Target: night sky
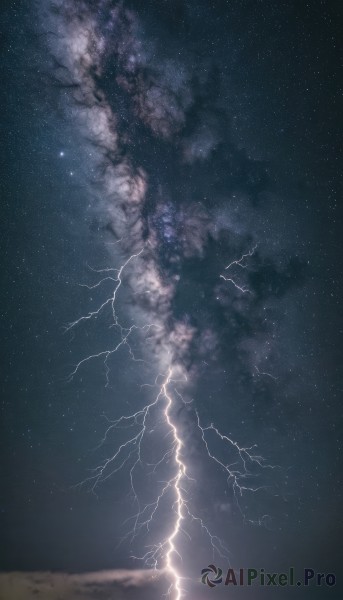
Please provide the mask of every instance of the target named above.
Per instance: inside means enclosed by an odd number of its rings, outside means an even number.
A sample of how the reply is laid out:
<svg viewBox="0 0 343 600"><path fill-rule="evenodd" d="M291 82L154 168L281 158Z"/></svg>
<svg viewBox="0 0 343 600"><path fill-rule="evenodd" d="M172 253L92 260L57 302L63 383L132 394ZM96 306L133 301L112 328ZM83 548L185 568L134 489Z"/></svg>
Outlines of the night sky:
<svg viewBox="0 0 343 600"><path fill-rule="evenodd" d="M259 600L267 597L341 599L342 497L342 246L339 52L342 10L335 1L201 0L94 0L2 1L1 5L1 131L1 235L3 264L1 272L2 388L1 398L0 599L21 598L6 591L6 571L81 573L61 598L80 597L82 586L96 598L161 598L167 587L163 582L145 592L145 575L138 570L154 567L153 560L140 561L150 544L158 544L172 531L176 507L171 488L164 494L150 527L138 526L136 538L131 533L138 506L152 505L168 481L175 477L175 443L164 414L166 397L148 411L140 463L134 467L136 499L130 487L130 469L135 463L136 442L118 460L99 470L126 440L137 434L143 420L114 422L153 403L167 375L172 372L170 416L183 442L181 454L190 477L182 482L188 508L177 541L189 600L215 596ZM309 568L338 575L336 587L227 589L219 585L215 592L199 583L201 569L213 562L222 568L261 567L270 572ZM108 592L105 582L83 580L84 574L110 569L116 582ZM200 519L228 550L228 557L215 555ZM161 548L156 567L164 568L165 551ZM118 285L113 311L109 301ZM120 573L133 570L128 582Z"/></svg>

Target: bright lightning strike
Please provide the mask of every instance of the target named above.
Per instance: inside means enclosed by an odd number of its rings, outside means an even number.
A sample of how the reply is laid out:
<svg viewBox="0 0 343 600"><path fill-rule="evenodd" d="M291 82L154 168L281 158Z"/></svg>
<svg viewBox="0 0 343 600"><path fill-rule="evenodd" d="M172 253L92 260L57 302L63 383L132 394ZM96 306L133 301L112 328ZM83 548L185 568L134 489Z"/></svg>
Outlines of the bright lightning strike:
<svg viewBox="0 0 343 600"><path fill-rule="evenodd" d="M172 398L168 393L167 387L170 382L172 375L172 370L170 369L167 377L162 387L164 395L167 400L167 404L164 412L166 421L172 432L173 440L173 444L175 448L174 456L177 470L173 486L174 487L176 510L176 517L173 531L168 538L168 549L166 555L166 568L173 578L173 582L170 589L176 600L180 600L182 595L181 582L181 578L174 564L173 560L174 556L177 552L175 546L175 542L180 531L181 523L184 518L184 514L185 502L182 491L182 481L186 474L186 467L182 459L182 449L183 445L176 426L173 422L171 414Z"/></svg>
<svg viewBox="0 0 343 600"><path fill-rule="evenodd" d="M256 446L244 447L227 435L223 434L213 423L203 427L197 410L192 408L190 401L185 400L176 386L183 386L187 381L186 370L180 360L174 360L170 351L169 366L166 373L157 375L154 386L158 390L155 398L131 414L122 416L112 421L107 418L109 425L98 447L108 443L111 433L126 430L131 432L117 447L114 453L107 457L81 484L87 484L95 494L98 487L123 469L127 470L133 500L138 512L128 520L134 521L131 529L124 539L135 540L140 533L150 533L160 511L166 506L173 516L170 530L156 543L147 546L144 555L132 557L144 561L147 566L163 570L171 582L167 594L170 600L180 600L185 597L186 591L183 584L181 547L185 537L191 539L190 529L194 523L208 538L214 554L227 558L230 553L218 536L213 534L203 519L195 514L190 505L190 490L194 479L190 476L191 468L187 461L186 446L182 428L178 423L178 412L182 406L190 406L188 414L193 414L194 429L202 443L207 457L216 464L227 480L242 516L246 518L239 502L245 493L256 493L266 487L250 484L257 475L257 470L274 469L273 465L267 464L262 456L255 452ZM97 317L106 307L110 307L114 326L120 330L120 340L114 347L83 358L76 366L70 376L74 376L84 364L101 356L106 367L106 385L110 384L108 358L124 346L128 346L130 358L137 361L129 344L129 338L135 329L143 333L162 326L157 324L125 327L119 323L115 305L126 268L131 261L139 258L143 250L127 259L119 269L102 269L97 272L107 274L95 284L85 287L91 290L110 280L114 285L113 290L97 309L78 319L68 326L68 330ZM148 475L155 474L162 464L170 474L169 480L155 484L159 489L154 500L143 504L140 498L137 481L143 468ZM162 438L169 441L167 448L162 450L156 462L152 463L145 458L146 449L151 443L149 436L161 427ZM211 448L215 437L231 457L231 462L220 458ZM246 268L242 261L254 253L254 249L233 263ZM257 521L262 523L267 516Z"/></svg>

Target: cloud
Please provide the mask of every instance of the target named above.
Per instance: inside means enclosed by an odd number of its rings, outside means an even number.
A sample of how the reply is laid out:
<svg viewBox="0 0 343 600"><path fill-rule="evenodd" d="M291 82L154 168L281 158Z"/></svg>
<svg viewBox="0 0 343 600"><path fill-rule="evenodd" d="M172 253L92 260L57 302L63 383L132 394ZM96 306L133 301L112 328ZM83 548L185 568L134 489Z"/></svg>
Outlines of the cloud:
<svg viewBox="0 0 343 600"><path fill-rule="evenodd" d="M149 570L110 570L106 571L77 574L42 572L22 572L0 573L0 600L30 600L42 598L42 600L122 600L131 599L147 600L153 597L158 597L163 578L161 572Z"/></svg>

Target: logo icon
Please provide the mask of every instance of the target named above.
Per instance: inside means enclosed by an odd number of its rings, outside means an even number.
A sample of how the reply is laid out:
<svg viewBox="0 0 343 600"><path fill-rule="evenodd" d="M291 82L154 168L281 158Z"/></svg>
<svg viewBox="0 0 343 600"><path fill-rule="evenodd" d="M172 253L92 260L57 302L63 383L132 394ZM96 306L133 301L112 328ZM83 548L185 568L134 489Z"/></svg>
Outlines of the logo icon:
<svg viewBox="0 0 343 600"><path fill-rule="evenodd" d="M222 583L222 569L219 568L212 564L211 564L207 566L209 567L208 568L202 569L201 574L202 575L201 580L203 584L207 585L212 588L221 583ZM209 576L212 572L214 574L214 578L210 578Z"/></svg>

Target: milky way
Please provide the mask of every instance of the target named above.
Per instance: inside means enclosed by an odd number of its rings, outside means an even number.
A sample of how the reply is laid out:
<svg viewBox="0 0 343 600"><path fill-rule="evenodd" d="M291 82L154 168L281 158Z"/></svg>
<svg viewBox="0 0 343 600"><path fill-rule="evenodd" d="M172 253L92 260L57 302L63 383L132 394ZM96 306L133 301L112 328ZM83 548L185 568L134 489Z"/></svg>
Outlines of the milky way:
<svg viewBox="0 0 343 600"><path fill-rule="evenodd" d="M103 358L109 373L108 360L112 353L123 346L130 348L131 358L151 361L157 389L154 400L128 416L115 419L106 433L105 442L116 426L126 423L142 428L132 437L120 442L119 451L104 462L90 479L93 488L131 460L136 444L142 444L150 430L163 436L163 427L154 411L162 395L167 402L162 410L172 439L171 447L155 441L162 458L156 463L147 450L146 464L169 467L174 455L179 471L156 493L162 504L171 484L176 492L169 509L178 516L177 534L188 514L191 522L189 536L197 521L219 553L225 546L189 507L190 480L179 435L194 454L193 435L204 441L208 455L224 473L243 518L253 521L237 501L249 491L253 494L267 489L264 474L260 484L254 483L258 471L275 470L254 448L254 440L246 447L223 434L210 422L201 425L197 409L189 408L196 393L197 380L204 364L216 370L218 362L226 360L233 372L239 367L251 390L264 376L276 382L280 374L270 370L277 347L278 304L269 300L281 299L304 275L300 260L283 254L280 239L268 247L263 238L263 228L258 219L261 204L266 200L270 185L267 165L237 146L232 133L232 121L224 76L208 56L199 58L197 46L181 47L168 33L162 19L149 26L134 8L106 0L97 2L55 2L41 6L43 28L51 58L51 73L60 91L60 102L82 143L80 151L87 165L89 193L100 219L113 242L110 266L102 271L94 287L112 280L114 292L96 312L74 320L67 329L75 328L112 305L113 329L119 331L119 341L115 348L81 359L73 375L92 358ZM135 483L133 489L138 508L132 532L134 538L145 530L148 538L159 503L146 497L141 506ZM149 566L163 566L159 559L166 557L167 569L172 570L170 557L174 552L173 535L165 533L170 544L152 541L153 550L141 551ZM134 325L123 325L118 319L115 302L123 279L130 292L126 316ZM212 455L209 444L228 444L229 457L220 459ZM168 386L177 382L182 393L172 390L175 397L173 418ZM141 338L141 352L136 355L130 344L138 331ZM177 581L170 589L174 599L181 597ZM141 459L140 452L129 473L131 477ZM264 523L268 517L262 513L255 522ZM144 487L139 473L137 488ZM119 467L115 462L118 457L124 461Z"/></svg>
<svg viewBox="0 0 343 600"><path fill-rule="evenodd" d="M180 342L178 331L182 332L182 353L185 360L191 346L201 352L220 351L216 324L212 324L211 309L220 307L223 321L244 319L252 321L262 334L267 327L258 322L260 303L273 293L282 294L301 271L301 266L292 260L279 273L271 257L259 257L258 240L251 224L244 224L244 208L247 203L256 204L268 186L267 168L263 163L249 158L232 143L230 131L230 118L220 95L220 81L210 62L197 63L196 55L187 50L178 53L171 40L149 36L137 14L123 5L109 2L87 3L54 3L45 21L53 59L54 74L63 92L66 109L84 136L86 146L93 150L89 159L95 198L124 256L144 251L131 265L130 284L135 294L134 301L144 315L143 321L157 320L162 329L156 340L161 363L166 350L177 355ZM226 265L253 247L255 251L249 274L243 273L243 281L250 278L251 297L243 298L220 280ZM201 268L201 281L191 281L196 293L185 310L184 302L189 284L189 274L193 265ZM237 195L241 201L243 216L238 226L237 221ZM277 289L272 289L272 275L278 275ZM257 281L262 269L267 273L263 281Z"/></svg>

